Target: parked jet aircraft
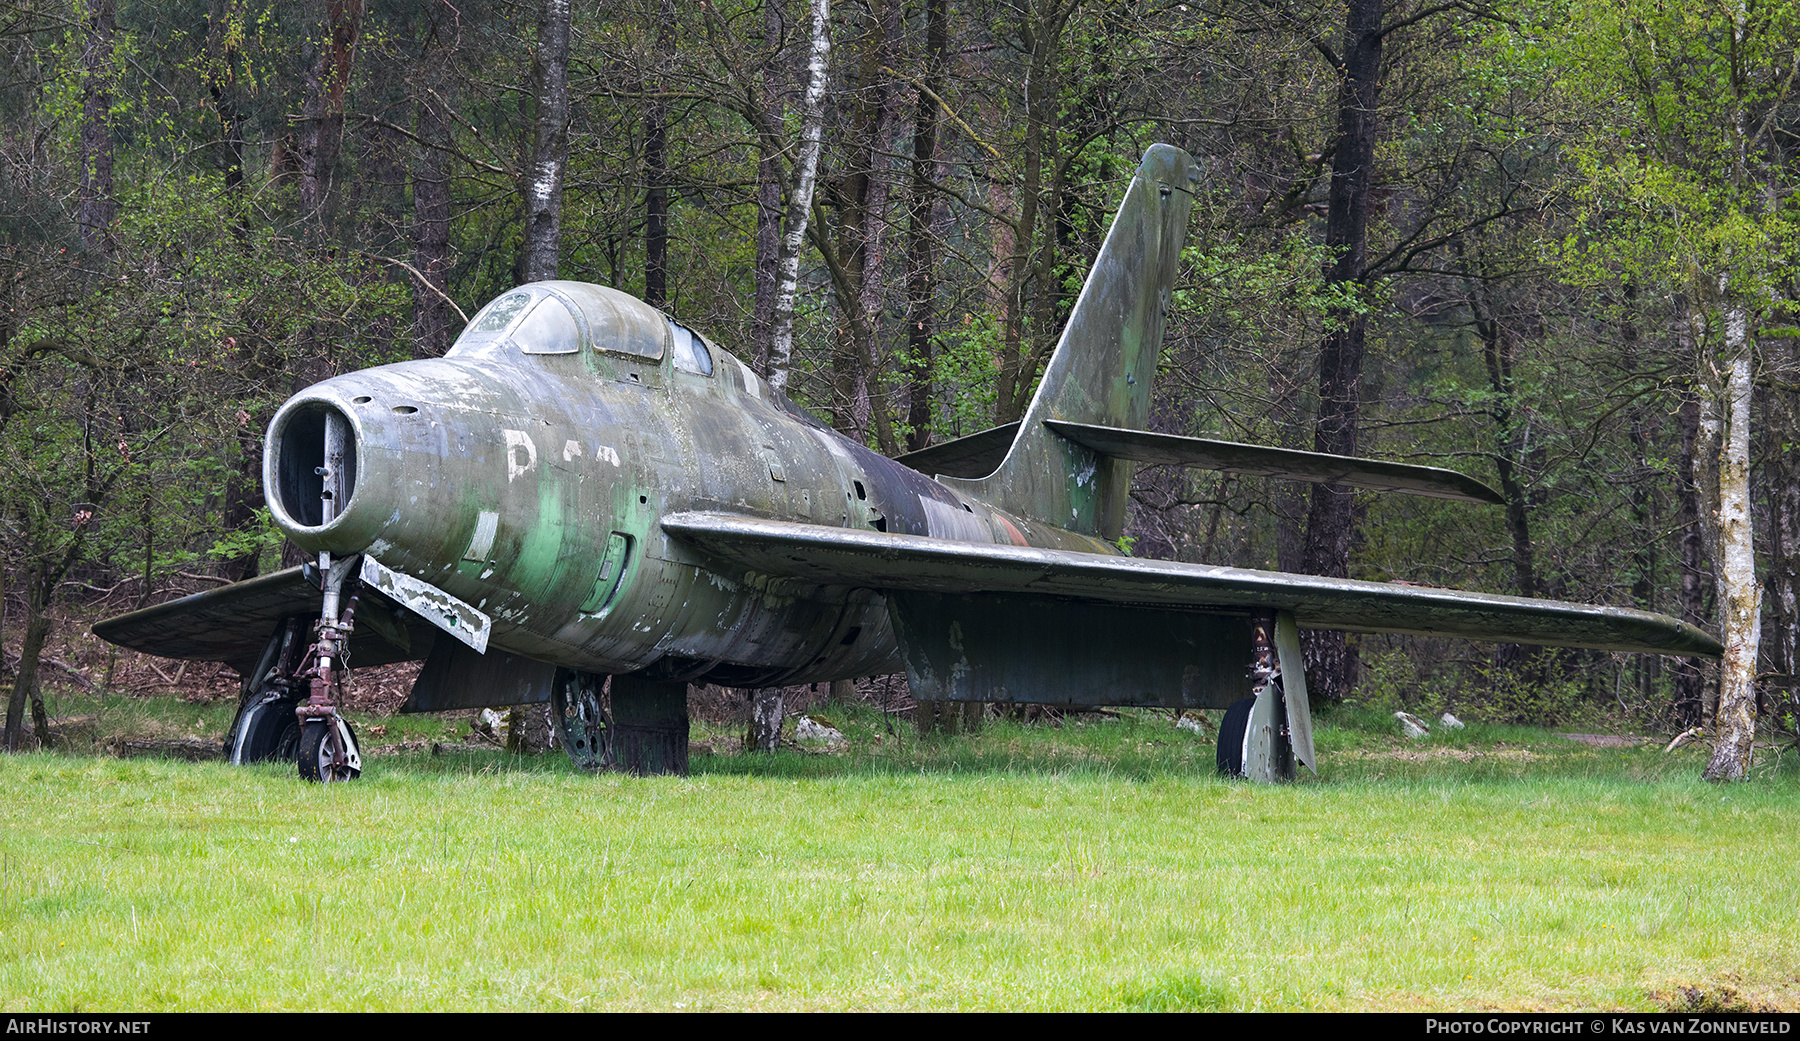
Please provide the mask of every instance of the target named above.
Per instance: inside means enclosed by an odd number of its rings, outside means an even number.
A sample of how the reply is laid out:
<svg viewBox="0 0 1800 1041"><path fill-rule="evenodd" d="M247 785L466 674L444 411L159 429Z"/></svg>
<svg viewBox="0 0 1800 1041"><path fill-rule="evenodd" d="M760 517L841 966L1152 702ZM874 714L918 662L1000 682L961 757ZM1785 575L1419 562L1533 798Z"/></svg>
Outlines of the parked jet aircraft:
<svg viewBox="0 0 1800 1041"><path fill-rule="evenodd" d="M418 711L550 701L563 746L578 763L657 772L686 770L688 682L771 687L904 670L920 699L1228 709L1218 757L1223 771L1271 780L1315 764L1298 642L1299 627L1442 634L1489 640L1691 655L1718 655L1718 641L1682 621L1641 611L1448 590L1129 558L1117 548L1134 462L1166 462L1479 501L1499 498L1479 482L1449 471L1155 434L1143 431L1198 170L1185 152L1157 145L1145 155L1022 422L895 462L822 426L703 336L615 289L559 280L509 290L479 311L444 359L407 362L331 378L296 395L275 416L267 436L264 483L276 524L319 561L108 620L94 629L109 641L164 656L230 662L244 675L242 703L228 742L233 763L293 756L306 779L348 780L362 769L355 735L337 711L346 666L425 660L405 708Z"/></svg>

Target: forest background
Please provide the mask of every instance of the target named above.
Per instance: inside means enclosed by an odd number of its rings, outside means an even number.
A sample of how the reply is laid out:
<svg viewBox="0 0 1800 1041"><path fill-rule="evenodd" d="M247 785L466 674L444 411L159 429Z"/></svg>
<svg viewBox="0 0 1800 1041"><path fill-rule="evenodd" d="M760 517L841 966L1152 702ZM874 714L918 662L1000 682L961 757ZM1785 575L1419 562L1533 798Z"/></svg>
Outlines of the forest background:
<svg viewBox="0 0 1800 1041"><path fill-rule="evenodd" d="M1188 149L1205 170L1166 338L1151 427L1161 431L1451 466L1500 488L1504 509L1155 467L1140 473L1123 544L1141 556L1450 586L1661 610L1724 635L1725 664L1385 636L1313 636L1308 682L1328 701L1357 695L1534 722L1610 707L1649 727L1716 726L1712 776L1743 776L1757 719L1792 732L1800 645L1800 348L1796 344L1800 1L1666 4L1640 0L1199 0L626 0L610 3L356 0L0 1L0 522L8 626L22 631L5 743L18 748L27 705L46 734L37 672L58 605L101 597L131 606L280 566L281 548L260 491L262 431L287 395L332 373L444 352L477 307L518 282L555 276L617 286L706 331L845 434L892 455L1018 419L1140 155L1158 140Z"/></svg>

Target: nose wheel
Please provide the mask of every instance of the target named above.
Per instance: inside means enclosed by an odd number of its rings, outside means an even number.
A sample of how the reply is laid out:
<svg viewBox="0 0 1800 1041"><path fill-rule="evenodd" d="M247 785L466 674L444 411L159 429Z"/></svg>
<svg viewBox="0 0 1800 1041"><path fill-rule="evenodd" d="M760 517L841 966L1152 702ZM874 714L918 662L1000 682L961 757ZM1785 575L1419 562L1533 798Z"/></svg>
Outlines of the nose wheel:
<svg viewBox="0 0 1800 1041"><path fill-rule="evenodd" d="M360 750L353 729L340 717L310 720L301 729L298 745L298 768L301 779L321 783L339 782L353 780L360 776Z"/></svg>

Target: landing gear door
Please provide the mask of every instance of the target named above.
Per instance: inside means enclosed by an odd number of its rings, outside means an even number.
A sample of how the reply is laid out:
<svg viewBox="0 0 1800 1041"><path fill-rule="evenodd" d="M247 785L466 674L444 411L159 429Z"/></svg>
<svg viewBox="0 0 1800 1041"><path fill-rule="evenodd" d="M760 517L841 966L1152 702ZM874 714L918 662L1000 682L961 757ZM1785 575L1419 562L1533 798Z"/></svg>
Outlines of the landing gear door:
<svg viewBox="0 0 1800 1041"><path fill-rule="evenodd" d="M1283 611L1276 614L1274 641L1280 666L1282 689L1284 693L1290 742L1295 758L1317 775L1310 709L1296 619L1292 613Z"/></svg>

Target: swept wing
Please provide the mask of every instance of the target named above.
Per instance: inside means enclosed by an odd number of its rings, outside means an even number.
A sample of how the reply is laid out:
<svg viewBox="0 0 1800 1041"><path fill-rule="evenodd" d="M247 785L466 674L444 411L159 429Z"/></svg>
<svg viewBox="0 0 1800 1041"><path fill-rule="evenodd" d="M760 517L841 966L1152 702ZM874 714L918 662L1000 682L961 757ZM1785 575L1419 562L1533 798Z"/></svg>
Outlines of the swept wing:
<svg viewBox="0 0 1800 1041"><path fill-rule="evenodd" d="M295 615L318 616L323 594L298 566L104 620L92 627L96 635L120 646L166 658L226 662L245 674L252 669L280 620ZM420 617L400 609L389 599L372 591L366 591L356 613L357 629L350 644L350 660L360 667L424 658L430 652L437 631Z"/></svg>
<svg viewBox="0 0 1800 1041"><path fill-rule="evenodd" d="M690 543L709 556L758 573L826 585L958 595L995 594L1125 606L1220 610L1262 608L1292 612L1301 626L1361 632L1393 632L1617 651L1713 656L1723 653L1719 641L1696 627L1667 616L1638 610L1435 588L991 544L981 544L760 519L725 513L692 512L669 515L660 522L667 533Z"/></svg>

